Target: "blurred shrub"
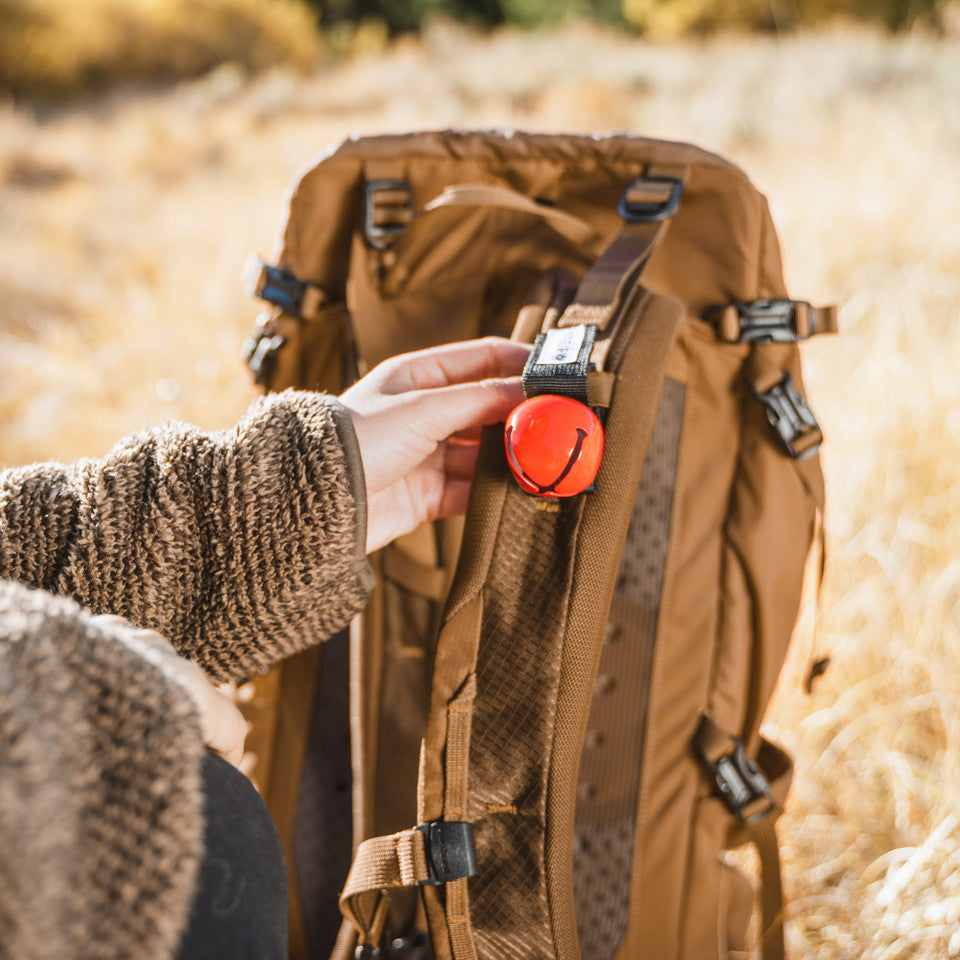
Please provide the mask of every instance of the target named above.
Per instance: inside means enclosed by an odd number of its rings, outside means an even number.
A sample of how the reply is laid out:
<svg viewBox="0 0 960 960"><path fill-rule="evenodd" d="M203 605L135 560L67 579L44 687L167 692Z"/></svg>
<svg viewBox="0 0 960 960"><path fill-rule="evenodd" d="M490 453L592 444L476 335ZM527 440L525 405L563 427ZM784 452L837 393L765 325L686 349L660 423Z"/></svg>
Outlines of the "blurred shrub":
<svg viewBox="0 0 960 960"><path fill-rule="evenodd" d="M235 62L253 71L281 63L303 68L315 62L320 46L315 14L299 0L0 0L0 87L15 94L55 98L91 90L116 82L169 80L197 76L224 62Z"/></svg>
<svg viewBox="0 0 960 960"><path fill-rule="evenodd" d="M941 10L959 0L308 0L319 10L324 26L379 18L392 33L417 29L427 17L437 14L488 25L506 22L528 27L548 25L575 16L629 24L653 35L677 35L733 27L756 29L781 29L840 16L883 23L892 29L908 27L920 18L935 22Z"/></svg>
<svg viewBox="0 0 960 960"><path fill-rule="evenodd" d="M840 16L871 22L878 22L893 30L905 29L922 20L935 25L939 23L940 15L948 6L957 4L957 0L622 0L622 13L626 21L643 32L658 36L674 36L698 32L702 33L725 27L760 29L786 29L802 24L812 24Z"/></svg>
<svg viewBox="0 0 960 960"><path fill-rule="evenodd" d="M653 37L676 36L725 28L784 29L841 16L884 23L892 29L906 28L920 19L935 23L945 8L960 9L960 0L0 0L0 91L31 97L58 98L99 89L114 83L166 81L198 76L227 61L252 71L280 63L305 68L315 63L323 44L335 53L379 52L390 35L419 29L427 18L441 16L480 26L510 23L529 28L553 24L573 16L626 25ZM325 32L321 43L318 19Z"/></svg>

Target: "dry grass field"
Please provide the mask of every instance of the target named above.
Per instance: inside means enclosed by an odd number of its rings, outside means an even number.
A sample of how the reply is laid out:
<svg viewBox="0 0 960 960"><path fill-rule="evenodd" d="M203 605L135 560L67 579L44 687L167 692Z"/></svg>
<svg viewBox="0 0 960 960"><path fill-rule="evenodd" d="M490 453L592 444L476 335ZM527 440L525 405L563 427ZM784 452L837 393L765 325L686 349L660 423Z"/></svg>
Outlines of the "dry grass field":
<svg viewBox="0 0 960 960"><path fill-rule="evenodd" d="M804 299L841 302L843 336L804 346L809 393L826 432L829 564L817 642L833 649L833 666L810 697L800 692L800 665L809 650L813 611L808 608L769 723L774 734L797 754L798 778L781 829L791 903L789 933L794 957L891 959L960 957L960 142L960 38L890 37L844 29L765 39L731 37L659 47L580 25L534 36L507 31L482 39L442 25L375 58L354 60L304 78L278 71L250 79L233 66L164 92L128 93L42 115L0 103L0 464L100 454L121 434L172 416L221 427L239 415L252 393L237 352L257 309L243 298L238 275L248 250L269 254L287 182L318 150L347 133L458 125L580 130L623 129L698 142L736 160L768 195L780 232L790 290Z"/></svg>

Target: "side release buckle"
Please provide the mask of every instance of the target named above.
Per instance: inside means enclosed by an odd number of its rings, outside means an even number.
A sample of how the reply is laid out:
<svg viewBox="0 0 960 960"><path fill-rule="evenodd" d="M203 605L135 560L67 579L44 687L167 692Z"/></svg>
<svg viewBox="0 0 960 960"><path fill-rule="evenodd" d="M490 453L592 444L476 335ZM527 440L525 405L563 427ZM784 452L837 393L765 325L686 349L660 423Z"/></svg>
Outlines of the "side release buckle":
<svg viewBox="0 0 960 960"><path fill-rule="evenodd" d="M248 295L261 299L278 307L286 313L299 319L310 319L327 300L325 293L315 284L300 280L288 270L268 264L252 254L246 262L243 272L243 277Z"/></svg>
<svg viewBox="0 0 960 960"><path fill-rule="evenodd" d="M257 318L257 325L253 335L244 342L242 349L242 356L250 370L257 385L269 387L275 365L277 353L286 344L286 339L276 331L271 316L264 314Z"/></svg>
<svg viewBox="0 0 960 960"><path fill-rule="evenodd" d="M365 185L364 196L364 236L371 247L383 251L390 249L395 243L398 237L414 219L413 193L409 183L401 180L372 180Z"/></svg>
<svg viewBox="0 0 960 960"><path fill-rule="evenodd" d="M662 221L672 216L677 210L683 190L683 181L677 178L665 176L642 176L633 181L625 190L618 203L618 214L627 223L648 223Z"/></svg>
<svg viewBox="0 0 960 960"><path fill-rule="evenodd" d="M822 444L823 435L815 417L801 394L794 388L789 374L784 374L783 380L764 392L751 384L751 390L764 407L768 421L772 425L781 444L788 455L797 460L804 460L814 455Z"/></svg>
<svg viewBox="0 0 960 960"><path fill-rule="evenodd" d="M474 876L478 871L477 857L472 823L453 821L435 821L418 825L414 828L423 834L429 874L429 878L420 882L427 885L439 885L458 879Z"/></svg>
<svg viewBox="0 0 960 960"><path fill-rule="evenodd" d="M767 779L757 764L746 755L743 743L737 738L732 738L734 746L731 752L715 761L700 757L711 774L720 797L729 810L746 823L752 823L767 815L776 805Z"/></svg>
<svg viewBox="0 0 960 960"><path fill-rule="evenodd" d="M798 302L787 299L770 299L750 302L737 302L733 304L739 315L740 330L735 342L795 342L802 338L796 320ZM809 304L804 304L808 310L812 309Z"/></svg>

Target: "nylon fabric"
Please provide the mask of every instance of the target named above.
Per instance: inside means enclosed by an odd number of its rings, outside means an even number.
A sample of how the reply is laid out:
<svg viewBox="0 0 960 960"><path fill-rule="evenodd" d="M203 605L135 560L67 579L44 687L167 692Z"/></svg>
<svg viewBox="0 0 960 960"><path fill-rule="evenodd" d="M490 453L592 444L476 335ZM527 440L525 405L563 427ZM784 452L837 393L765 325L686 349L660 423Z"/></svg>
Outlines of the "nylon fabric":
<svg viewBox="0 0 960 960"><path fill-rule="evenodd" d="M719 858L723 848L750 839L710 790L689 746L700 710L709 709L757 755L759 723L777 677L796 612L803 555L814 535L813 515L823 496L819 462L786 459L743 375L749 345L719 342L707 312L731 303L787 298L777 242L765 200L735 166L693 147L626 136L580 137L450 131L356 139L344 143L303 176L295 188L276 263L330 295L320 323L303 323L283 314L270 321L279 345L262 370L272 390L292 385L340 389L353 343L365 368L394 353L488 332L507 333L526 303L522 338L559 322L573 279L586 277L603 247L615 246L596 296L583 284L579 306L558 323L607 322L632 294L638 267L649 290L678 297L683 304L681 333L671 353L668 341L681 317L656 308L624 375L624 354L602 337L591 356L606 376L588 376L588 398L611 404L607 426L636 438L629 450L615 440L597 486L575 521L568 505L522 505L503 468L501 437L487 434L470 506L482 505L483 524L472 520L447 601L438 647L439 609L458 547L456 534L426 530L408 566L402 553L374 562L383 579L353 636L351 685L357 840L410 824L418 742L426 726L422 804L426 821L443 816L448 706L476 668L478 697L469 760L470 794L466 819L476 823L480 876L420 891L422 909L371 893L364 922L392 936L428 922L436 960L454 960L470 947L459 931L474 918L478 960L511 956L578 959L577 909L574 904L573 827L582 823L575 790L596 678L621 669L600 667L601 638L665 371L683 389L684 401L660 607L657 613L635 823L594 824L596 845L632 850L625 930L613 959L702 960L742 947L743 885L734 897ZM411 185L392 198L402 218L452 187L482 184L515 194L528 215L489 203L440 205L390 237L390 250L373 250L362 237L364 183L394 179ZM641 175L682 177L684 193L664 241L639 263L632 241L615 248L624 227L616 206L626 187ZM270 718L287 706L264 681L273 698L263 712L262 760L271 810L280 822L291 819L306 733ZM579 245L544 222L542 210L555 210L595 229L597 238ZM763 352L803 393L796 343L763 345ZM801 332L834 325L832 313L801 308L795 319ZM525 551L578 551L575 560L516 557L507 546L516 534ZM671 187L662 183L637 202L665 202ZM492 634L495 662L475 661ZM565 614L546 598L563 589ZM351 938L344 933L337 957L343 960ZM521 643L510 638L514 621L521 623ZM605 956L617 936L603 933Z"/></svg>
<svg viewBox="0 0 960 960"><path fill-rule="evenodd" d="M574 895L581 957L585 960L606 960L613 955L626 930L632 861L633 837L654 642L669 534L669 525L683 412L684 385L668 379L664 388L631 519L610 610L579 771L574 834Z"/></svg>
<svg viewBox="0 0 960 960"><path fill-rule="evenodd" d="M425 205L425 211L451 206L490 206L524 213L541 218L560 234L579 245L598 241L597 231L590 223L556 208L539 203L523 194L509 188L484 184L458 184L449 186L441 194Z"/></svg>
<svg viewBox="0 0 960 960"><path fill-rule="evenodd" d="M481 629L483 654L477 665L477 694L470 759L471 818L474 822L480 874L471 881L472 914L479 956L486 960L512 960L517 957L550 959L555 955L547 899L544 847L546 824L546 787L542 766L551 746L561 653L576 543L583 508L582 497L562 502L556 514L537 510L537 501L511 484L507 489L503 513L484 592L484 615ZM487 814L489 808L511 812Z"/></svg>
<svg viewBox="0 0 960 960"><path fill-rule="evenodd" d="M423 833L411 828L386 837L377 837L366 840L357 848L351 868L340 898L340 908L344 915L360 933L362 943L377 943L385 916L387 903L382 891L400 887L410 887L429 879L429 874Z"/></svg>
<svg viewBox="0 0 960 960"><path fill-rule="evenodd" d="M445 751L444 820L463 821L467 815L468 794L469 756L473 714L477 688L476 676L472 674L450 704L447 711L447 729ZM446 884L446 915L451 948L454 960L477 960L471 915L468 878L460 878Z"/></svg>

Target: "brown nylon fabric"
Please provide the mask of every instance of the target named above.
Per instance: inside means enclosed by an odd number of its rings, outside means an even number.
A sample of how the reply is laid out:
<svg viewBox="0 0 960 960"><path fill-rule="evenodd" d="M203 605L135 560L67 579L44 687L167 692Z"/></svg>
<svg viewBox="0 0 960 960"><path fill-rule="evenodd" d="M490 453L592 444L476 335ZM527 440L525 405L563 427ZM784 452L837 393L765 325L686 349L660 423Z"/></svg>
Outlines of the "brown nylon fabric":
<svg viewBox="0 0 960 960"><path fill-rule="evenodd" d="M478 691L474 720L475 736L471 748L471 818L474 822L481 873L471 883L475 933L481 958L553 957L553 939L547 902L544 845L546 822L546 786L543 768L552 740L561 651L568 610L564 599L569 593L584 498L565 501L557 514L537 510L537 502L511 484L507 491L502 524L486 585L481 657L477 669ZM488 814L488 808L509 812Z"/></svg>
<svg viewBox="0 0 960 960"><path fill-rule="evenodd" d="M612 956L625 931L628 912L633 839L649 684L660 594L669 535L669 523L683 410L684 385L668 379L665 385L624 548L603 644L578 779L573 856L574 897L581 957L585 960L605 960Z"/></svg>
<svg viewBox="0 0 960 960"><path fill-rule="evenodd" d="M295 189L276 260L323 290L328 302L309 323L278 314L274 322L287 343L277 353L271 389L292 385L341 387L355 340L365 368L398 351L487 332L508 333L537 276L556 267L580 278L623 227L615 208L621 192L639 173L683 171L685 193L664 241L645 268L644 285L682 300L687 318L666 370L685 389L684 412L643 750L627 926L616 957L703 958L741 945L743 890L719 857L724 846L747 840L714 798L689 749L700 710L709 709L754 752L761 748L757 728L777 676L796 613L802 565L822 484L817 458L796 465L781 454L743 376L746 346L717 343L714 329L697 319L707 310L739 300L785 297L779 250L765 201L736 167L697 148L627 136L587 137L449 132L368 138L346 142L305 175ZM412 691L429 684L435 633L422 637L455 548L456 535L437 534L444 551L393 566L354 633L354 713L355 829L358 839L406 827L416 777L415 754L426 706ZM527 877L546 876L549 921L557 957L577 957L572 846L577 771L600 643L598 636L578 652L562 649L546 793L547 857ZM421 217L422 207L452 183L485 183L537 198L597 228L597 243L579 247L525 212L448 207ZM297 785L283 767L303 754L307 734L286 724L277 736L275 694L268 678L257 679L259 764L271 808L281 820L296 803ZM397 178L410 182L415 217L386 252L370 250L360 234L365 181ZM496 529L473 530L447 608L448 622L478 597L498 538ZM432 700L446 702L466 676L464 659L448 645L446 665L434 673ZM423 894L439 960L450 957L440 890ZM795 344L765 346L765 355L803 391ZM429 764L439 763L445 734L427 729ZM498 478L484 493L482 478L474 495L504 501ZM439 817L443 796L433 786L425 801ZM511 820L509 802L484 816ZM613 573L597 571L590 583L613 582ZM573 576L573 597L591 592ZM723 948L717 939L720 927L732 932ZM443 784L439 766L426 779ZM395 761L387 778L380 763Z"/></svg>

